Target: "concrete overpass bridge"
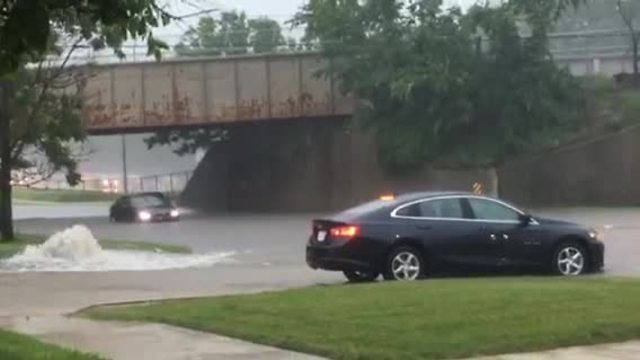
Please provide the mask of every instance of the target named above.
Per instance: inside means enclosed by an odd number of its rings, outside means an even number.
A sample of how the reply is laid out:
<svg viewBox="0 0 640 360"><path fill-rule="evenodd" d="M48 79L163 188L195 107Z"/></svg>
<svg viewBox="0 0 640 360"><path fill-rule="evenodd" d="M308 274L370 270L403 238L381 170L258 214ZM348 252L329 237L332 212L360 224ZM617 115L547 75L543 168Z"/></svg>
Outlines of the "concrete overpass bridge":
<svg viewBox="0 0 640 360"><path fill-rule="evenodd" d="M84 90L85 102L85 119L90 133L113 133L157 130L164 127L205 126L240 122L310 118L336 118L350 115L353 109L353 99L343 96L338 90L338 86L331 76L316 76L328 63L317 54L264 55L209 59L188 59L100 66L92 70Z"/></svg>

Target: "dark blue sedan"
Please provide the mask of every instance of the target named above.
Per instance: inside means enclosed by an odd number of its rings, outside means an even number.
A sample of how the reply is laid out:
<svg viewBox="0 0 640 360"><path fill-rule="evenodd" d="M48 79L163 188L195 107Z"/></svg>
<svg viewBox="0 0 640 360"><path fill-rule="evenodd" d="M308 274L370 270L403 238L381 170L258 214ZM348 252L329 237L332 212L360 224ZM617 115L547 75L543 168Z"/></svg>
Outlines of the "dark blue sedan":
<svg viewBox="0 0 640 360"><path fill-rule="evenodd" d="M386 196L327 218L313 220L313 231L306 248L306 261L311 268L343 272L350 281L372 281L380 275L389 280L416 280L444 268L542 268L559 275L574 276L601 270L604 264L604 247L597 232L576 224L532 216L501 200L465 193L440 193L415 193L398 196Z"/></svg>

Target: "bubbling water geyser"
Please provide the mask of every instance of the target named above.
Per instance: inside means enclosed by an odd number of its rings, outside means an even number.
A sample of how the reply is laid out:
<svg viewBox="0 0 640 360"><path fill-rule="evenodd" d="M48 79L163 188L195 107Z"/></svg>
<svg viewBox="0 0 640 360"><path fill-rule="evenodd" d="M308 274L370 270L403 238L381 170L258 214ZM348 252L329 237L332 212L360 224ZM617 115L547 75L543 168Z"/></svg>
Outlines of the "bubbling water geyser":
<svg viewBox="0 0 640 360"><path fill-rule="evenodd" d="M198 267L208 267L221 263L232 261L233 252L217 252L193 255L164 253L159 251L153 252L110 250L105 250L101 246L88 227L81 225L74 225L72 227L56 233L40 245L29 245L20 253L10 258L0 261L0 271L5 272L85 272L108 271L144 271L178 269Z"/></svg>

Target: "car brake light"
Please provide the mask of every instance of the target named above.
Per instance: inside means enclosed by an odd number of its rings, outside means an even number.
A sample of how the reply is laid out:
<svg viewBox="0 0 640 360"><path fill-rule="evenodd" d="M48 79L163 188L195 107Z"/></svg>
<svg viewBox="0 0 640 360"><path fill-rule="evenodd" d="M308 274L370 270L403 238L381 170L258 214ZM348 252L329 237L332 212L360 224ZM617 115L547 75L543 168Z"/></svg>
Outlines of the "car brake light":
<svg viewBox="0 0 640 360"><path fill-rule="evenodd" d="M360 232L360 228L357 226L338 226L340 227L335 227L330 230L330 233L333 238L346 239L348 240L353 238L357 236Z"/></svg>
<svg viewBox="0 0 640 360"><path fill-rule="evenodd" d="M382 194L379 198L379 200L384 201L391 201L395 200L395 196L392 194Z"/></svg>

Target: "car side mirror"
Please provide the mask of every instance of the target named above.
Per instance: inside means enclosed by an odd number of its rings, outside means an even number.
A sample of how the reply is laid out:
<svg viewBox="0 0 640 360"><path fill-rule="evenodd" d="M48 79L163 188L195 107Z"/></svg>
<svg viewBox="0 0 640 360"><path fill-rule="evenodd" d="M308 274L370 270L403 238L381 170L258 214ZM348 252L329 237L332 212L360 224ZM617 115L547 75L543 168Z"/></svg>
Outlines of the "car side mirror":
<svg viewBox="0 0 640 360"><path fill-rule="evenodd" d="M527 226L531 224L533 220L532 216L527 214L523 214L519 216L520 222L523 226Z"/></svg>

